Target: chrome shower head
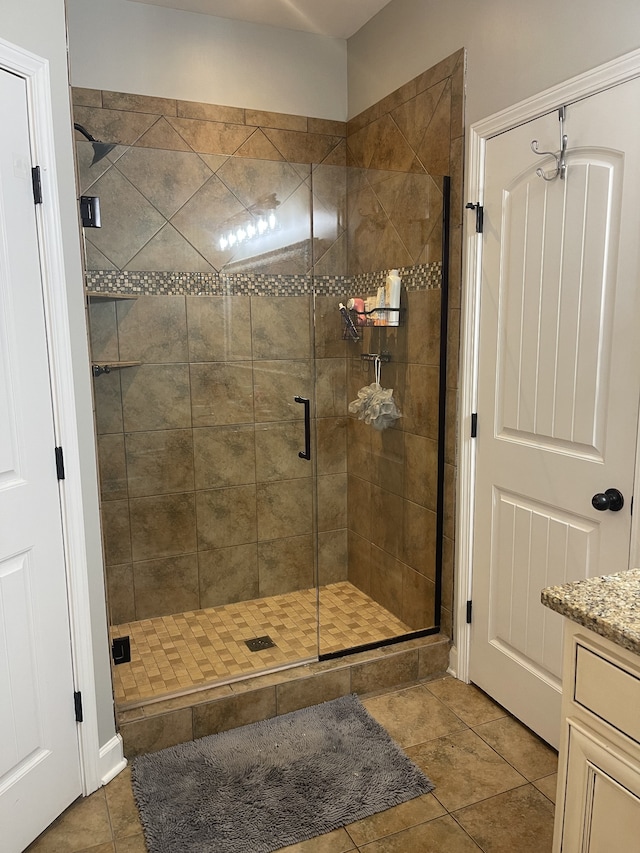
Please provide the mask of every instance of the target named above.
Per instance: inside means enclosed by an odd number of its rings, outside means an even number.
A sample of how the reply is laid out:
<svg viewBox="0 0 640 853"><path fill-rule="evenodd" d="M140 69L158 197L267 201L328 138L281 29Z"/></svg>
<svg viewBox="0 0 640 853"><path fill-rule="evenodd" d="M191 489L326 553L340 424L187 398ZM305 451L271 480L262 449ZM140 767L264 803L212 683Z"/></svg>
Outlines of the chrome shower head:
<svg viewBox="0 0 640 853"><path fill-rule="evenodd" d="M86 139L92 143L94 154L91 165L93 165L102 159L111 151L116 147L116 143L106 143L95 139L83 126L78 123L74 123L74 129L81 133Z"/></svg>

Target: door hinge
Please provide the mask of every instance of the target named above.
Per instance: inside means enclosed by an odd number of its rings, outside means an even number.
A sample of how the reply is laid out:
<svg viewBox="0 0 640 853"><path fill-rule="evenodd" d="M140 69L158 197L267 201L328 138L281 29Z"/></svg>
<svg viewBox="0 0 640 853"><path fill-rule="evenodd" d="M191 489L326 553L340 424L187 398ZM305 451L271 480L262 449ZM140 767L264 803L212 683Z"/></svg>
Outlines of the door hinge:
<svg viewBox="0 0 640 853"><path fill-rule="evenodd" d="M76 722L82 723L83 719L82 696L80 691L76 691L78 692L74 692L74 698L75 716Z"/></svg>
<svg viewBox="0 0 640 853"><path fill-rule="evenodd" d="M55 447L55 451L56 471L58 480L65 480L65 473L63 451L63 447Z"/></svg>
<svg viewBox="0 0 640 853"><path fill-rule="evenodd" d="M477 413L471 413L471 437L476 439L477 435L477 427L478 417Z"/></svg>
<svg viewBox="0 0 640 853"><path fill-rule="evenodd" d="M43 200L42 195L41 171L39 166L34 166L31 171L32 175L32 183L34 200L34 204L42 204Z"/></svg>
<svg viewBox="0 0 640 853"><path fill-rule="evenodd" d="M466 622L467 624L471 624L472 618L472 602L473 601L469 600L466 603Z"/></svg>
<svg viewBox="0 0 640 853"><path fill-rule="evenodd" d="M475 210L476 214L476 233L483 233L483 206L478 203L472 203L470 202L466 204L466 209L470 209Z"/></svg>

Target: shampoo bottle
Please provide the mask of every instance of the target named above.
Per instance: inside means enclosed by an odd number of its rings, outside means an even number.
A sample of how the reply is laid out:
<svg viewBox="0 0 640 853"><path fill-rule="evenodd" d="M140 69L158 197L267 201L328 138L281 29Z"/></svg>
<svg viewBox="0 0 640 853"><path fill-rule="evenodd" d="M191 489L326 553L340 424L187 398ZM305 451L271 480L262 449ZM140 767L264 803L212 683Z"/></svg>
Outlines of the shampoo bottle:
<svg viewBox="0 0 640 853"><path fill-rule="evenodd" d="M397 269L391 269L387 277L385 284L385 306L393 310L385 312L387 319L386 325L393 326L398 326L399 324L401 285L401 280Z"/></svg>

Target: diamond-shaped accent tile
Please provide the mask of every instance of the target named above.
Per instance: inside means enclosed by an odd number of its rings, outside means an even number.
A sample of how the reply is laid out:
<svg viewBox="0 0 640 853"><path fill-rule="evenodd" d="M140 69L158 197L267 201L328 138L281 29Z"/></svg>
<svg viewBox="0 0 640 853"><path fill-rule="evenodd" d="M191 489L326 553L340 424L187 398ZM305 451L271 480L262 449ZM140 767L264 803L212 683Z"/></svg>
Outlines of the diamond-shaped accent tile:
<svg viewBox="0 0 640 853"><path fill-rule="evenodd" d="M91 242L121 270L162 226L165 220L155 208L114 166L107 171L92 187L92 194L100 197L102 228L91 230Z"/></svg>
<svg viewBox="0 0 640 853"><path fill-rule="evenodd" d="M125 268L131 271L143 271L212 272L213 268L191 244L168 222L132 259Z"/></svg>
<svg viewBox="0 0 640 853"><path fill-rule="evenodd" d="M118 162L118 168L145 197L168 219L211 177L212 172L196 153L135 147L128 150Z"/></svg>
<svg viewBox="0 0 640 853"><path fill-rule="evenodd" d="M235 216L243 213L246 209L217 176L213 176L177 213L171 220L172 225L218 270L232 257L232 252L220 250L219 241L223 224Z"/></svg>

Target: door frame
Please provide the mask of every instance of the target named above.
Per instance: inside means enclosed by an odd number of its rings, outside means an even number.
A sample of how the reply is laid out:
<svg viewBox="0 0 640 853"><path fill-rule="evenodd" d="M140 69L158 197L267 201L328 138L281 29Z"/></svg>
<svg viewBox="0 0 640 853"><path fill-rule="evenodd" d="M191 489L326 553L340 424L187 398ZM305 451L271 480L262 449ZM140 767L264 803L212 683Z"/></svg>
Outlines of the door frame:
<svg viewBox="0 0 640 853"><path fill-rule="evenodd" d="M54 429L56 445L64 447L66 470L74 474L58 483L69 613L74 690L82 690L83 724L77 726L82 792L85 796L108 781L125 767L121 737L117 734L106 745L100 746L89 583L84 519L85 513L79 472L81 465L76 410L71 342L68 314L67 290L57 177L49 61L0 38L0 68L25 80L33 165L40 165L42 189L46 204L35 206L47 343ZM107 639L105 635L105 655L107 651Z"/></svg>
<svg viewBox="0 0 640 853"><path fill-rule="evenodd" d="M471 635L471 626L467 622L467 603L472 597L474 529L474 500L476 472L476 443L471 437L471 414L477 411L480 317L480 296L482 277L482 235L475 233L475 217L464 222L463 297L462 303L460 395L459 399L457 500L455 584L454 593L454 644L451 650L449 672L468 684ZM640 50L636 50L557 85L471 125L468 134L465 170L467 175L466 196L468 202L483 205L486 144L488 139L557 109L565 104L588 97L640 76ZM640 558L640 524L637 514L632 516L630 562L635 565ZM634 493L640 488L640 429L634 464ZM482 431L482 419L477 430Z"/></svg>

